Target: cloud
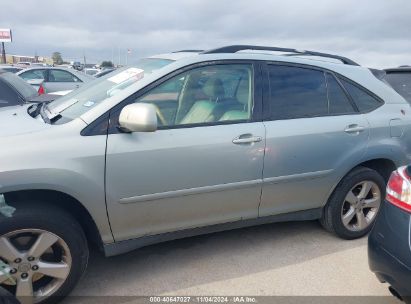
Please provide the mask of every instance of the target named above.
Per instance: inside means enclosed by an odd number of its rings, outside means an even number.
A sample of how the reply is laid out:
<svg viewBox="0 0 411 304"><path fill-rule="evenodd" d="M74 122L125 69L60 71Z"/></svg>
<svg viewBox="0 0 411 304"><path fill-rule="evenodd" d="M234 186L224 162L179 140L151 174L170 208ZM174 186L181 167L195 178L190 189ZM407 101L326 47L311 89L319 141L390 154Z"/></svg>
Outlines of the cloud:
<svg viewBox="0 0 411 304"><path fill-rule="evenodd" d="M204 49L237 43L271 45L323 51L344 55L353 59L364 65L376 67L394 66L411 63L409 52L411 45L408 32L411 27L411 20L409 16L411 1L407 0L384 1L374 0L348 0L278 1L262 0L258 1L242 0L231 1L205 0L182 0L174 1L156 0L146 1L124 0L119 1L83 0L58 1L48 0L21 0L3 2L0 14L0 27L12 27L14 35L14 42L6 47L9 52L32 55L36 52L40 55L49 55L54 51L60 51L66 59L81 59L84 53L90 61L99 61L112 58L118 61L118 53L124 63L126 49L133 49L130 60L135 60L139 57L186 48Z"/></svg>

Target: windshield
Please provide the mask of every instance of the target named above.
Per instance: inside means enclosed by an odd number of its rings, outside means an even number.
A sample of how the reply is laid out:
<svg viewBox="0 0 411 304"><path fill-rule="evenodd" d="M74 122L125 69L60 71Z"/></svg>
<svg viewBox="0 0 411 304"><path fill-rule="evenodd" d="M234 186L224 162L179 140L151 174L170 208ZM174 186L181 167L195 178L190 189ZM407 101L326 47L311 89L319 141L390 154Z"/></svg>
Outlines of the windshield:
<svg viewBox="0 0 411 304"><path fill-rule="evenodd" d="M36 96L38 95L37 91L34 88L19 77L12 73L7 72L9 73L5 73L1 74L1 77L8 83L12 86L23 96L25 100L29 100L31 97Z"/></svg>
<svg viewBox="0 0 411 304"><path fill-rule="evenodd" d="M50 111L56 114L59 113L64 117L71 119L77 118L104 100L113 96L141 79L146 75L150 74L155 70L159 69L169 64L174 61L165 59L146 58L138 61L137 64L132 67L125 67L112 72L102 77L92 81L86 84L80 88L64 96L49 104Z"/></svg>
<svg viewBox="0 0 411 304"><path fill-rule="evenodd" d="M397 73L389 73L386 75L386 79L389 84L401 95L410 103L411 103L411 73L399 72Z"/></svg>

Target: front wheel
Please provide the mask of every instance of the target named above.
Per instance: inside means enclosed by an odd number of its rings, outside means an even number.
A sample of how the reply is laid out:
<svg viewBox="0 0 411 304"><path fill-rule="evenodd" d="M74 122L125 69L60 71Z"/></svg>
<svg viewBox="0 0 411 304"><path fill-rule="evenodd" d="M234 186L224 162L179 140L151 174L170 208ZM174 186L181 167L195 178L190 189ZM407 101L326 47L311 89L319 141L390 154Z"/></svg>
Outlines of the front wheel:
<svg viewBox="0 0 411 304"><path fill-rule="evenodd" d="M345 176L335 189L324 209L323 215L321 219L322 225L329 231L344 239L354 239L359 238L367 234L371 229L374 223L385 195L385 183L383 178L377 171L364 167L358 167Z"/></svg>
<svg viewBox="0 0 411 304"><path fill-rule="evenodd" d="M0 222L0 285L13 294L23 303L55 303L71 291L85 270L88 259L88 249L85 235L77 221L65 212L46 207L37 202L15 205L16 211L11 218L1 217Z"/></svg>

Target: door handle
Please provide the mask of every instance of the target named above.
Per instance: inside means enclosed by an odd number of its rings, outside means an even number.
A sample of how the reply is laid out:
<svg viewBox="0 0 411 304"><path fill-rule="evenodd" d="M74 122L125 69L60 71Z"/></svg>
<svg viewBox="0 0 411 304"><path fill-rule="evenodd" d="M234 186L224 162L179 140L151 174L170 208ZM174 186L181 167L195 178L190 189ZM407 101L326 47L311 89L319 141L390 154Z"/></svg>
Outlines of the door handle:
<svg viewBox="0 0 411 304"><path fill-rule="evenodd" d="M347 126L347 128L343 131L349 134L359 134L359 133L364 131L365 129L365 127L357 125L358 124L354 124Z"/></svg>
<svg viewBox="0 0 411 304"><path fill-rule="evenodd" d="M254 136L251 134L243 134L233 139L232 142L235 144L247 144L260 142L262 141L262 137L258 136Z"/></svg>

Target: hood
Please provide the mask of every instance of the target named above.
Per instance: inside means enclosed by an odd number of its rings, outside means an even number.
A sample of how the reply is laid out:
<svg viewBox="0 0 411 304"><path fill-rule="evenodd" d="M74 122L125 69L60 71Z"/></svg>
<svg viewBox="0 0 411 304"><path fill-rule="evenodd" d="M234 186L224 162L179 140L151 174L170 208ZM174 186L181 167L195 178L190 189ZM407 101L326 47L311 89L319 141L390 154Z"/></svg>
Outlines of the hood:
<svg viewBox="0 0 411 304"><path fill-rule="evenodd" d="M50 128L51 126L45 123L40 119L32 118L27 112L27 108L31 105L24 105L22 106L17 106L0 108L0 137L12 136L36 132L41 130Z"/></svg>

